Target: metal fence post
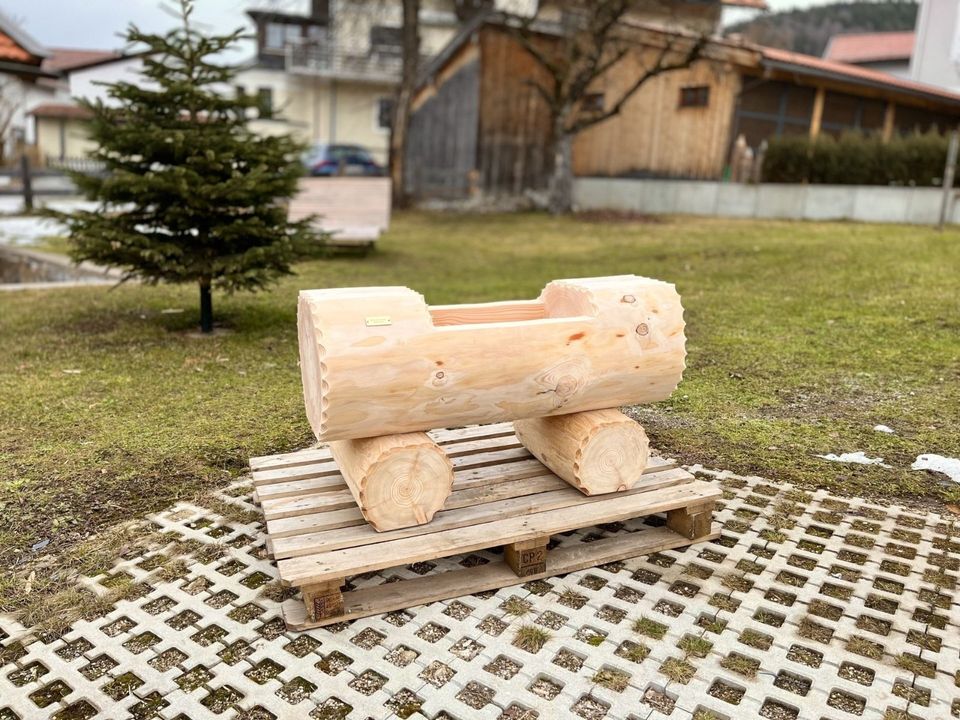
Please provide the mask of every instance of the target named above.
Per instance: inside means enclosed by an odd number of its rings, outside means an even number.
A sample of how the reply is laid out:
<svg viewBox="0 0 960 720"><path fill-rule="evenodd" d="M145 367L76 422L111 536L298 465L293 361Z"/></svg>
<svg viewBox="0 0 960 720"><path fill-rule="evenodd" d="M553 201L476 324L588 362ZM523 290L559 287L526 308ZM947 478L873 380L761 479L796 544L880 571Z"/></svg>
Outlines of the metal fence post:
<svg viewBox="0 0 960 720"><path fill-rule="evenodd" d="M34 205L34 201L29 157L25 153L21 155L21 176L25 210L27 212L32 212Z"/></svg>
<svg viewBox="0 0 960 720"><path fill-rule="evenodd" d="M958 146L960 146L960 133L955 129L950 136L946 163L943 180L943 192L938 229L942 231L947 221L948 215L951 209L955 174L958 152Z"/></svg>

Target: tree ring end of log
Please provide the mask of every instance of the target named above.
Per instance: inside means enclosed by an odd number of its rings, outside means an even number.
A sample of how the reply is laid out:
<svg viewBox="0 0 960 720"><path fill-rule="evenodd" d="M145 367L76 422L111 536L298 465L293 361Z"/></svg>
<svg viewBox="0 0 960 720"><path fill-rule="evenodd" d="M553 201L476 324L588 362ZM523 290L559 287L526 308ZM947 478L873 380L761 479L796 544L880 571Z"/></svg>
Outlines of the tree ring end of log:
<svg viewBox="0 0 960 720"><path fill-rule="evenodd" d="M431 442L393 448L384 454L368 471L363 486L359 503L365 517L376 530L383 531L424 524L431 520L436 512L442 508L452 489L453 477L452 463L442 449Z"/></svg>
<svg viewBox="0 0 960 720"><path fill-rule="evenodd" d="M628 490L639 481L649 461L649 440L641 425L630 420L599 425L590 435L585 438L577 451L574 465L578 488L587 494L594 495Z"/></svg>

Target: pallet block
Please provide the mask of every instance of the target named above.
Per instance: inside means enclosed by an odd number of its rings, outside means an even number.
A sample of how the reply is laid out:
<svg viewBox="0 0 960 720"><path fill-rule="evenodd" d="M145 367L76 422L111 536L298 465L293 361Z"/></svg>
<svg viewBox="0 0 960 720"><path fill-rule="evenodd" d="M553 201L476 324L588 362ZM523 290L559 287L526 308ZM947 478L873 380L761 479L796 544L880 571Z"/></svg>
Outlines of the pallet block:
<svg viewBox="0 0 960 720"><path fill-rule="evenodd" d="M722 491L715 485L698 480L669 460L652 455L641 480L629 491L607 495L585 496L540 464L517 440L510 423L429 432L430 436L450 457L454 467L453 489L443 510L428 524L378 533L364 519L327 448L251 459L255 496L266 518L267 549L276 562L282 584L301 589L302 600L291 600L284 604L284 617L290 630L302 630L515 584L712 539L720 534L711 525L712 510ZM343 586L351 576L500 546L504 549L504 561L344 591ZM549 537L560 533L665 512L666 524L589 542L548 549Z"/></svg>

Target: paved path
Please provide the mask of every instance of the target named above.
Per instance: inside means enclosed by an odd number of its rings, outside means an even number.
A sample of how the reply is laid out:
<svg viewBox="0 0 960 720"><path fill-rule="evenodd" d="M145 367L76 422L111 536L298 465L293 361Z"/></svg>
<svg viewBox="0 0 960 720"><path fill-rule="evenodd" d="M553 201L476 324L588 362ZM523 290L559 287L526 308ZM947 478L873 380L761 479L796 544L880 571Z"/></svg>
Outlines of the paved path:
<svg viewBox="0 0 960 720"><path fill-rule="evenodd" d="M101 591L126 574L144 583L140 597L121 601L105 616L77 623L62 636L32 636L9 618L0 618L0 720L103 718L378 718L416 716L435 718L740 718L811 719L960 717L960 610L954 588L960 561L960 532L949 515L925 514L817 493L810 496L763 480L720 473L716 478L727 491L718 519L725 525L722 537L715 542L527 584L301 634L285 633L273 587L274 569L264 557L259 525L230 523L202 508L182 504L153 518L171 537L204 543L181 578L163 583L156 576L164 555L154 554L119 563L112 574L88 580ZM484 562L496 556L486 552L356 578L356 585L442 570L459 562ZM550 637L534 654L513 645L519 627L546 629ZM628 522L559 537L561 543L587 542L603 534L628 532L637 525ZM223 497L252 509L242 487Z"/></svg>

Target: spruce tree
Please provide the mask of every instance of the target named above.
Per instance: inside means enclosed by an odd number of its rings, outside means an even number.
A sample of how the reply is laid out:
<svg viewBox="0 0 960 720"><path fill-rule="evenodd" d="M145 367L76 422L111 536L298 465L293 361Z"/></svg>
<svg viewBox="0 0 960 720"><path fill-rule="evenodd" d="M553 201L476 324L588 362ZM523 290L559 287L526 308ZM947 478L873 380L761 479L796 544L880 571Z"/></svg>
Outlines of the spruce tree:
<svg viewBox="0 0 960 720"><path fill-rule="evenodd" d="M123 269L126 277L149 282L198 283L202 332L213 330L211 290L258 290L291 271L291 264L319 245L308 220L288 222L284 201L293 196L302 170L297 158L303 148L289 136L262 137L249 130L247 120L257 109L257 99L233 92L232 81L240 68L216 62L217 56L244 37L241 28L227 35L206 36L191 25L192 0L180 0L181 26L163 34L148 34L131 25L125 37L132 46L144 51L142 76L107 85L108 101L81 102L91 111L90 133L97 146L90 156L103 164L105 173L72 177L87 198L99 202L99 210L54 214L70 228L71 258Z"/></svg>

